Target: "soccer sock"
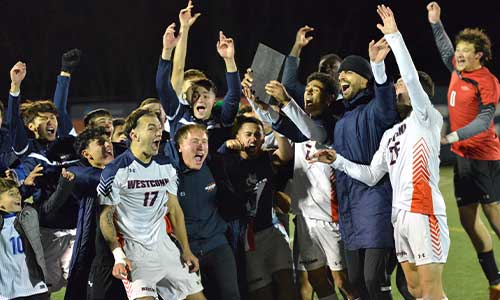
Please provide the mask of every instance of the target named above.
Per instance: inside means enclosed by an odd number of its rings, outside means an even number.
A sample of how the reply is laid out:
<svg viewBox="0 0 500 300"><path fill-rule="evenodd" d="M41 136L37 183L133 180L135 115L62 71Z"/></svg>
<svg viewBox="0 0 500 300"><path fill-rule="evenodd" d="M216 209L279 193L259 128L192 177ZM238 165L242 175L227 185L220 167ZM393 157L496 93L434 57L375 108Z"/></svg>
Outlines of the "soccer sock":
<svg viewBox="0 0 500 300"><path fill-rule="evenodd" d="M317 299L319 300L338 300L338 298L336 294L334 294L321 298Z"/></svg>
<svg viewBox="0 0 500 300"><path fill-rule="evenodd" d="M500 283L500 276L494 256L493 251L494 250L491 251L482 253L478 253L478 256L479 262L482 268L484 273L488 280L490 285L495 285L499 283Z"/></svg>

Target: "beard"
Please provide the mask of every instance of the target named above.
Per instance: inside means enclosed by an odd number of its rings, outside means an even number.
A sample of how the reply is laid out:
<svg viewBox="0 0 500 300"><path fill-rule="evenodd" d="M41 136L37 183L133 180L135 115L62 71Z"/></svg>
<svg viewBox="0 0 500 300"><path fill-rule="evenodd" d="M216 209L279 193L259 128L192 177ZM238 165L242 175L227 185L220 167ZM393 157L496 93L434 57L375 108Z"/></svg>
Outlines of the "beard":
<svg viewBox="0 0 500 300"><path fill-rule="evenodd" d="M412 107L411 105L401 104L398 103L396 106L397 106L397 110L402 120L408 116L411 112L412 111Z"/></svg>

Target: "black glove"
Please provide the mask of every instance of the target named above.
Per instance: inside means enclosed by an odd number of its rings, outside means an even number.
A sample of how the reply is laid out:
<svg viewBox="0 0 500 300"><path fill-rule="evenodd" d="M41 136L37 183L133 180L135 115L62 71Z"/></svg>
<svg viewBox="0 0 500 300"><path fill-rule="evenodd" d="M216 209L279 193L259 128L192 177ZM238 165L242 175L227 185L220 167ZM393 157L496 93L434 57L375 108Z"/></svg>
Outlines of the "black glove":
<svg viewBox="0 0 500 300"><path fill-rule="evenodd" d="M72 73L73 71L79 63L82 52L78 49L72 49L62 55L61 71L65 72Z"/></svg>

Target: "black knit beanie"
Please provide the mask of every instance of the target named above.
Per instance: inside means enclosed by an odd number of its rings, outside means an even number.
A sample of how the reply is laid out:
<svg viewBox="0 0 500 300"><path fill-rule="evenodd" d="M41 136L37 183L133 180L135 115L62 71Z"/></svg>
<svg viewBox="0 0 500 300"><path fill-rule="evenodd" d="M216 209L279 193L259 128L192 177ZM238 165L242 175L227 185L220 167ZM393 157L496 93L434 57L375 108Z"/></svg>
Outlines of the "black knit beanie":
<svg viewBox="0 0 500 300"><path fill-rule="evenodd" d="M360 56L356 55L350 55L345 58L341 63L338 71L339 73L343 71L352 71L369 80L373 78L373 75L370 64L366 59Z"/></svg>

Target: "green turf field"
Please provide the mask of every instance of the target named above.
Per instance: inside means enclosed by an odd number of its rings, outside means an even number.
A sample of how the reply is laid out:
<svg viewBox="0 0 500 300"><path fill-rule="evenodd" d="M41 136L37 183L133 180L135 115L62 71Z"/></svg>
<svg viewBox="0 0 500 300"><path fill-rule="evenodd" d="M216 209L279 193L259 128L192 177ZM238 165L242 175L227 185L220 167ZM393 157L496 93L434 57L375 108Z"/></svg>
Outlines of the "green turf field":
<svg viewBox="0 0 500 300"><path fill-rule="evenodd" d="M443 278L445 290L450 300L484 300L488 299L488 285L478 263L477 258L471 243L460 224L457 207L454 198L452 168L445 167L441 169L441 178L440 187L447 205L448 225L450 230L451 246L447 263L444 270L444 278ZM500 243L497 237L492 233L497 260L500 262ZM403 298L397 291L394 282L393 287L394 300L402 300ZM52 296L53 299L63 299L64 292L62 291Z"/></svg>

